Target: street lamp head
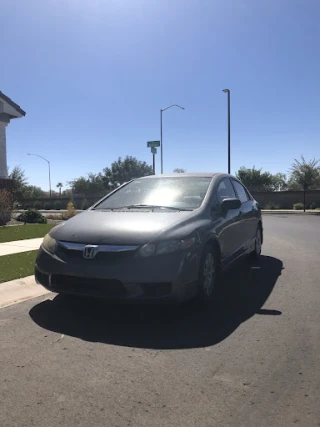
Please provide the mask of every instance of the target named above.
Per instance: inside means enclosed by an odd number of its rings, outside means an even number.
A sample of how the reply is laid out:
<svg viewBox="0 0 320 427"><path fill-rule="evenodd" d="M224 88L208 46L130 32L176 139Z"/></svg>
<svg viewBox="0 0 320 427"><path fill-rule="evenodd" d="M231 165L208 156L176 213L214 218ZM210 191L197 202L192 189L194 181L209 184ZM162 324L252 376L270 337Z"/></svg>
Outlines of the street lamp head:
<svg viewBox="0 0 320 427"><path fill-rule="evenodd" d="M183 110L185 109L185 108L177 104L173 104L171 105L161 109L160 111L162 112L173 107L177 107Z"/></svg>
<svg viewBox="0 0 320 427"><path fill-rule="evenodd" d="M221 90L225 93L227 93L231 91L228 89L225 89Z"/></svg>

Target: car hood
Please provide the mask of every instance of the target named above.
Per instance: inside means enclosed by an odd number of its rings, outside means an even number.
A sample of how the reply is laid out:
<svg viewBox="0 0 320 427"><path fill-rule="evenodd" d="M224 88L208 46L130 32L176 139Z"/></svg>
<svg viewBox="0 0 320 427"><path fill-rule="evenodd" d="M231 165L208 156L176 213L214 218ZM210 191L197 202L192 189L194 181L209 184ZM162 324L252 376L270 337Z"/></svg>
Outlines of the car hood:
<svg viewBox="0 0 320 427"><path fill-rule="evenodd" d="M76 242L90 244L138 245L147 243L169 229L182 226L181 220L184 224L184 220L193 215L193 211L170 211L166 212L126 211L117 212L111 211L104 211L88 210L70 219L60 226L52 230L51 236L57 240L61 241Z"/></svg>

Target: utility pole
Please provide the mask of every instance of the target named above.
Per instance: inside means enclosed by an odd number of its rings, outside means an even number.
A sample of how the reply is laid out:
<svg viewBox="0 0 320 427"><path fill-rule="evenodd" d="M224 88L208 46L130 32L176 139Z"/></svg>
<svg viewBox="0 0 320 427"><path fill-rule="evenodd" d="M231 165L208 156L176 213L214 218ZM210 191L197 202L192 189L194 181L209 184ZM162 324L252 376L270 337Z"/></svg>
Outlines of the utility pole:
<svg viewBox="0 0 320 427"><path fill-rule="evenodd" d="M162 115L163 111L167 110L173 107L176 107L182 109L180 110L184 110L184 107L179 106L181 105L174 104L172 105L171 105L162 109L160 109L160 145L161 163L161 174L163 174L163 140L162 119Z"/></svg>
<svg viewBox="0 0 320 427"><path fill-rule="evenodd" d="M231 138L230 116L230 90L228 89L224 89L223 92L228 94L228 174L232 173L231 172Z"/></svg>
<svg viewBox="0 0 320 427"><path fill-rule="evenodd" d="M49 185L50 199L52 198L51 181L51 174L50 165L50 161L45 158L44 157L37 154L26 153L28 154L26 155L36 156L46 161L48 165L49 181Z"/></svg>

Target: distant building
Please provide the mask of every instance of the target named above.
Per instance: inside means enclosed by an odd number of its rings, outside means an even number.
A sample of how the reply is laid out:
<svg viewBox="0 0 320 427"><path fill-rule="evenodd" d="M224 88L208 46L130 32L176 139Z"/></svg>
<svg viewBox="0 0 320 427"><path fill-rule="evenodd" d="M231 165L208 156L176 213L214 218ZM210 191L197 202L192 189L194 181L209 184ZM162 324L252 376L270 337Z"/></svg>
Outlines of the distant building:
<svg viewBox="0 0 320 427"><path fill-rule="evenodd" d="M6 127L10 122L11 119L19 118L25 116L26 113L20 107L20 106L13 102L10 98L5 95L0 91L0 180L4 180L8 179L7 159L6 140Z"/></svg>

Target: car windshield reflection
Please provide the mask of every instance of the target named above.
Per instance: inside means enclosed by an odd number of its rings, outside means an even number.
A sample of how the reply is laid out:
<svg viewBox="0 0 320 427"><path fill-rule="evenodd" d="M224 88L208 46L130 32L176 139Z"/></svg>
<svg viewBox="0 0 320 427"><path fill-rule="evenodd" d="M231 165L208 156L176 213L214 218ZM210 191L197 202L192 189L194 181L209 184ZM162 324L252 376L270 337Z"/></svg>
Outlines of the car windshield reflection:
<svg viewBox="0 0 320 427"><path fill-rule="evenodd" d="M149 178L137 179L127 184L106 198L94 208L99 210L138 209L148 208L153 209L161 209L186 211L196 209L200 207L208 190L212 178L200 177L187 177L153 178Z"/></svg>

